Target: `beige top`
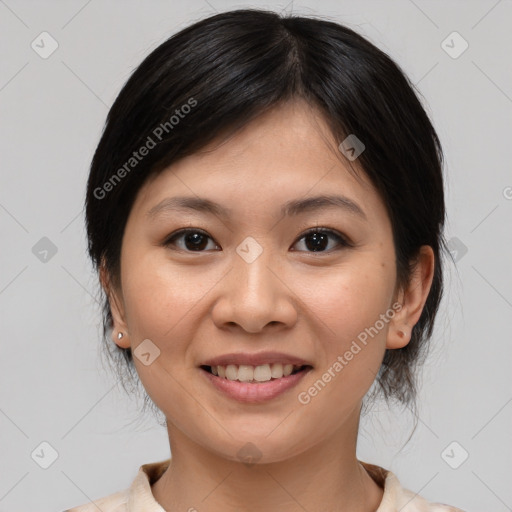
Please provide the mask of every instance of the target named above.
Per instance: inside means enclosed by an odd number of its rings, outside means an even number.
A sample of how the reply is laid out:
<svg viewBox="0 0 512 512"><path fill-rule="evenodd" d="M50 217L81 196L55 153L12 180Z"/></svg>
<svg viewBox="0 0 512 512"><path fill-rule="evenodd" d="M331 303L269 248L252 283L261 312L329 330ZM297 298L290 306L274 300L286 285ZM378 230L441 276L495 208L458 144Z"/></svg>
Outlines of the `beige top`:
<svg viewBox="0 0 512 512"><path fill-rule="evenodd" d="M170 464L170 458L163 461L141 465L137 475L128 489L97 500L65 511L66 512L110 512L166 512L164 508L156 501L152 494L151 487L162 475ZM372 478L384 491L382 500L376 512L464 512L460 509L437 503L430 503L418 495L401 487L397 478L392 472L375 465L359 461L367 471Z"/></svg>

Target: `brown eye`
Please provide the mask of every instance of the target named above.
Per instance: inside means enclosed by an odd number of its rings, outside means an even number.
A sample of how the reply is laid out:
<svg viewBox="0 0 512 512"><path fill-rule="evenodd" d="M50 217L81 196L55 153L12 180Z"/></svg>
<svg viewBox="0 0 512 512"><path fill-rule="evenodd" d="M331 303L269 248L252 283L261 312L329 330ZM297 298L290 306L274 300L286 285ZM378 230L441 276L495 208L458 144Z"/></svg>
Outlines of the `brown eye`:
<svg viewBox="0 0 512 512"><path fill-rule="evenodd" d="M334 239L338 242L335 246L351 247L351 244L342 235L335 231L324 228L312 228L305 233L299 240L305 240L304 244L307 252L331 252L331 250L326 250L329 245L329 239Z"/></svg>
<svg viewBox="0 0 512 512"><path fill-rule="evenodd" d="M171 246L176 245L176 240L182 240L182 244L177 247L179 249L190 252L203 252L208 244L208 239L212 240L210 236L204 231L197 229L184 229L175 233L163 243L166 246ZM214 248L218 246L214 243Z"/></svg>
<svg viewBox="0 0 512 512"><path fill-rule="evenodd" d="M336 231L324 228L312 228L303 234L296 244L304 239L305 252L330 252L337 247L352 247L345 237ZM163 245L171 248L175 247L186 252L203 252L220 247L215 242L208 248L208 243L213 240L207 233L202 230L189 228L180 230L173 234L165 241ZM334 245L332 240L335 241Z"/></svg>

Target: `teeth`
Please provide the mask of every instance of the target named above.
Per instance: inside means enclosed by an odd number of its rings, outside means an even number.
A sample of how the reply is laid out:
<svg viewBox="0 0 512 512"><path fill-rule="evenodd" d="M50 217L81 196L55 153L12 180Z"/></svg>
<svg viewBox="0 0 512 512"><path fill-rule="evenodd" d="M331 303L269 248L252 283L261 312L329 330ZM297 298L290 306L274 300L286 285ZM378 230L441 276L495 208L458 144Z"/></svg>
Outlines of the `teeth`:
<svg viewBox="0 0 512 512"><path fill-rule="evenodd" d="M225 377L229 380L237 380L238 374L238 367L234 365L228 365L226 368L225 373Z"/></svg>
<svg viewBox="0 0 512 512"><path fill-rule="evenodd" d="M254 376L254 370L252 366L246 365L240 365L238 368L238 375L237 377L239 381L244 382L249 382L253 380Z"/></svg>
<svg viewBox="0 0 512 512"><path fill-rule="evenodd" d="M281 378L284 376L289 376L296 369L301 367L290 364L273 363L256 366L246 365L235 365L231 364L226 366L211 366L211 372L215 375L233 381L237 380L241 382L264 382L269 381L273 378Z"/></svg>
<svg viewBox="0 0 512 512"><path fill-rule="evenodd" d="M272 376L271 373L271 369L269 364L265 364L265 365L256 366L254 369L254 380L259 381L257 382L262 382L270 380Z"/></svg>
<svg viewBox="0 0 512 512"><path fill-rule="evenodd" d="M293 365L291 364L287 364L283 366L283 372L284 376L287 376L291 374L293 370Z"/></svg>

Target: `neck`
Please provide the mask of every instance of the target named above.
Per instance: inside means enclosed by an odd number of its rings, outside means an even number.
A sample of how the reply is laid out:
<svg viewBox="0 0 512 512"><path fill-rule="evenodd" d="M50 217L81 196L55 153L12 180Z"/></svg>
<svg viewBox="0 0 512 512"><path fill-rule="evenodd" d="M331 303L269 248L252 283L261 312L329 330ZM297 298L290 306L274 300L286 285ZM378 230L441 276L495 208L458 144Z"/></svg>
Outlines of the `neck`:
<svg viewBox="0 0 512 512"><path fill-rule="evenodd" d="M382 501L383 491L373 480L356 458L357 424L354 431L339 430L334 437L284 461L252 465L226 459L195 443L169 424L168 428L172 457L170 467L152 487L152 492L156 500L168 512L180 510L199 510L211 512L259 511L263 510L285 512L328 510L359 512L375 512Z"/></svg>

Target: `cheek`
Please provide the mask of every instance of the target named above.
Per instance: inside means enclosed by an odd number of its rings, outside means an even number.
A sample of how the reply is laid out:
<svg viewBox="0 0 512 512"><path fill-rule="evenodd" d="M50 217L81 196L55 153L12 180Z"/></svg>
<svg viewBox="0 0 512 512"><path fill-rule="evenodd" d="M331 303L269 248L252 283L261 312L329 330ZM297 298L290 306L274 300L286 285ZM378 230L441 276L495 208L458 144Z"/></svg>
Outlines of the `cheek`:
<svg viewBox="0 0 512 512"><path fill-rule="evenodd" d="M198 395L189 379L188 349L196 325L193 321L199 301L213 285L210 278L203 282L193 271L181 272L169 264L165 259L134 251L124 259L126 270L123 275L123 295L125 299L126 315L133 349L135 353L134 362L139 377L146 391L158 408L177 426L188 430L194 428L186 418L199 417L204 413L199 402L189 397ZM151 340L159 350L158 356L148 365L137 358L137 346L145 339ZM181 413L185 410L189 412L183 418Z"/></svg>
<svg viewBox="0 0 512 512"><path fill-rule="evenodd" d="M316 335L317 343L315 351L319 356L318 378L322 381L310 393L305 390L311 398L322 395L319 400L314 400L318 408L327 403L344 404L349 407L363 397L376 377L384 355L388 328L394 313L390 304L394 286L394 275L389 264L371 254L335 272L331 271L322 279L316 278L314 282L302 281L301 296L310 315L317 319L314 323L322 329ZM339 414L343 414L340 408Z"/></svg>
<svg viewBox="0 0 512 512"><path fill-rule="evenodd" d="M357 337L359 333L373 325L389 309L394 285L394 274L389 272L390 266L373 257L368 257L345 267L335 270L331 269L323 275L311 274L311 279L302 278L298 287L294 289L306 307L306 314L313 314L320 320L332 345L340 348L348 341Z"/></svg>
<svg viewBox="0 0 512 512"><path fill-rule="evenodd" d="M198 269L187 269L182 271L165 260L162 256L141 253L126 258L126 272L123 276L123 294L125 298L127 318L130 330L134 329L140 339L153 337L162 340L167 336L172 338L172 332L182 328L187 317L194 314L194 308L207 293L215 281L210 274L202 276Z"/></svg>

